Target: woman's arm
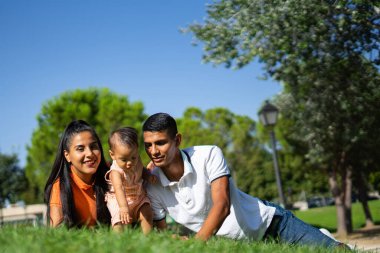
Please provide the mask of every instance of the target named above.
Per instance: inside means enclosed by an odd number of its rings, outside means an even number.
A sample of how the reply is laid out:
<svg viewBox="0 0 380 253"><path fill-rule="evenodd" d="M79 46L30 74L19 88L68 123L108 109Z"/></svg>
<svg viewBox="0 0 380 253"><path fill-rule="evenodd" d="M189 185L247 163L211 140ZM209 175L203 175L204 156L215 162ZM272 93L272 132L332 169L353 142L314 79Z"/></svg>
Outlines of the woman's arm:
<svg viewBox="0 0 380 253"><path fill-rule="evenodd" d="M48 205L49 205L49 216L50 220L49 223L51 227L56 227L62 224L63 222L63 212L60 194L61 190L60 189L60 182L58 179L53 185L50 193L50 197Z"/></svg>
<svg viewBox="0 0 380 253"><path fill-rule="evenodd" d="M52 227L56 227L60 225L63 221L63 217L62 206L56 205L50 205L50 226Z"/></svg>
<svg viewBox="0 0 380 253"><path fill-rule="evenodd" d="M132 218L130 217L128 204L126 198L122 182L122 174L114 170L113 169L110 173L110 179L114 188L116 199L118 203L120 211L120 218L123 224L126 224L130 222Z"/></svg>

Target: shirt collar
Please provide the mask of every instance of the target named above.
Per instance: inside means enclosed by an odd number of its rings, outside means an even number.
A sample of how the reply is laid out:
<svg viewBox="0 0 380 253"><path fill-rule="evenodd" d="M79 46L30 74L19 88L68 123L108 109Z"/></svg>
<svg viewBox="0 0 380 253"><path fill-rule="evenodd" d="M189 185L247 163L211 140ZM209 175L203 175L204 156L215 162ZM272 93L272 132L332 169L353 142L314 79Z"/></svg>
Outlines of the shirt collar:
<svg viewBox="0 0 380 253"><path fill-rule="evenodd" d="M85 183L82 179L73 172L72 168L70 168L71 172L70 174L71 178L78 187L83 190L87 190L91 188L92 188L94 183L90 184Z"/></svg>
<svg viewBox="0 0 380 253"><path fill-rule="evenodd" d="M188 159L187 155L183 152L185 151L180 150L183 162L184 162L184 173L182 177L181 176L180 181L188 175L193 173L193 169L192 165ZM157 167L158 168L158 172L161 184L165 187L167 186L171 186L179 183L175 181L171 182L165 175L161 168Z"/></svg>

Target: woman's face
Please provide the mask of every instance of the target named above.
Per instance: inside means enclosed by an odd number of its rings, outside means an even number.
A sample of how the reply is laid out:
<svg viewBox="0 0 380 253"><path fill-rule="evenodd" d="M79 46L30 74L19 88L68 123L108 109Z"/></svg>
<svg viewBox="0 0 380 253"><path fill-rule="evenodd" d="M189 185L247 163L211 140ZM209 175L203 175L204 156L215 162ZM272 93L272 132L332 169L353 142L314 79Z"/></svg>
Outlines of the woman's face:
<svg viewBox="0 0 380 253"><path fill-rule="evenodd" d="M64 150L64 155L67 161L70 163L74 173L83 180L86 184L91 184L93 180L93 176L97 170L98 167L101 161L101 153L99 145L95 137L89 131L85 131L72 136L68 150Z"/></svg>

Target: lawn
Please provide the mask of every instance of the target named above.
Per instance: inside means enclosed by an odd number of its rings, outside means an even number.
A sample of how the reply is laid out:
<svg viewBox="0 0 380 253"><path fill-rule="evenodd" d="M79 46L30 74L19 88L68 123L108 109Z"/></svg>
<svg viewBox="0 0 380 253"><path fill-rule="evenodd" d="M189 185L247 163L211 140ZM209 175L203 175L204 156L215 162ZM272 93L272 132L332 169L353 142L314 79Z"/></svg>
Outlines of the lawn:
<svg viewBox="0 0 380 253"><path fill-rule="evenodd" d="M102 228L94 230L86 230L74 229L68 230L64 228L56 229L51 229L44 227L18 226L5 226L0 228L0 253L25 253L40 252L53 253L66 252L93 253L102 252L106 253L131 252L137 253L164 252L189 252L193 253L198 252L210 253L221 252L262 252L267 253L279 252L283 253L298 252L345 252L337 250L328 250L324 248L320 248L301 246L294 246L269 242L236 241L223 238L214 238L206 243L195 240L191 238L186 241L173 238L169 232L161 233L154 232L145 237L139 230L135 229L126 230L124 233L117 234L106 228ZM297 216L305 221L318 227L324 227L333 232L336 228L336 213L334 206L310 209L306 211L299 211L295 212ZM364 217L361 205L354 203L352 211L354 228L360 228L364 223ZM369 202L373 217L376 223L380 223L380 200Z"/></svg>
<svg viewBox="0 0 380 253"><path fill-rule="evenodd" d="M327 229L331 232L335 232L337 224L337 217L336 210L335 206L328 206L326 207L314 208L303 211L294 211L295 215L302 220L317 227L322 227ZM362 206L359 202L352 204L352 216L353 228L356 229L363 227L365 224L365 218ZM368 202L374 222L377 224L380 224L380 200L373 200Z"/></svg>
<svg viewBox="0 0 380 253"><path fill-rule="evenodd" d="M106 253L131 252L136 253L165 252L187 252L191 253L200 252L205 253L226 252L261 252L266 253L280 252L284 253L299 252L344 252L337 250L328 250L324 248L305 247L280 244L259 242L237 241L219 238L214 238L206 243L192 239L185 241L178 239L173 239L169 233L160 233L154 232L145 237L139 230L128 230L121 234L117 234L105 228L94 230L68 230L63 228L57 229L50 229L42 227L4 227L0 229L0 252L19 253L30 253L34 252L55 253L65 252L92 253L102 252Z"/></svg>

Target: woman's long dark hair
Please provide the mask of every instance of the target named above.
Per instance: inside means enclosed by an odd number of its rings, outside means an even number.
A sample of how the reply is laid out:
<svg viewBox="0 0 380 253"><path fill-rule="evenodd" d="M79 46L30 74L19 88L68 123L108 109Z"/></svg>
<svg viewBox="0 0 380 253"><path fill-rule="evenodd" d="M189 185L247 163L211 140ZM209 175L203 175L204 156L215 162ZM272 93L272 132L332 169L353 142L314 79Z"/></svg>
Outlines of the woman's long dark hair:
<svg viewBox="0 0 380 253"><path fill-rule="evenodd" d="M63 223L68 227L79 226L75 213L75 209L72 189L70 181L70 164L65 160L64 151L69 149L73 136L82 132L87 131L91 133L95 138L99 146L101 153L101 160L96 172L93 188L95 193L96 199L97 221L101 224L110 224L110 215L105 202L105 192L107 191L108 187L104 177L108 169L105 160L102 146L99 138L94 129L86 122L82 120L75 120L68 124L68 125L64 131L59 144L57 154L53 165L52 170L45 187L44 199L47 204L47 222L50 226L50 198L53 185L57 180L60 180L60 196L62 205L63 219Z"/></svg>

